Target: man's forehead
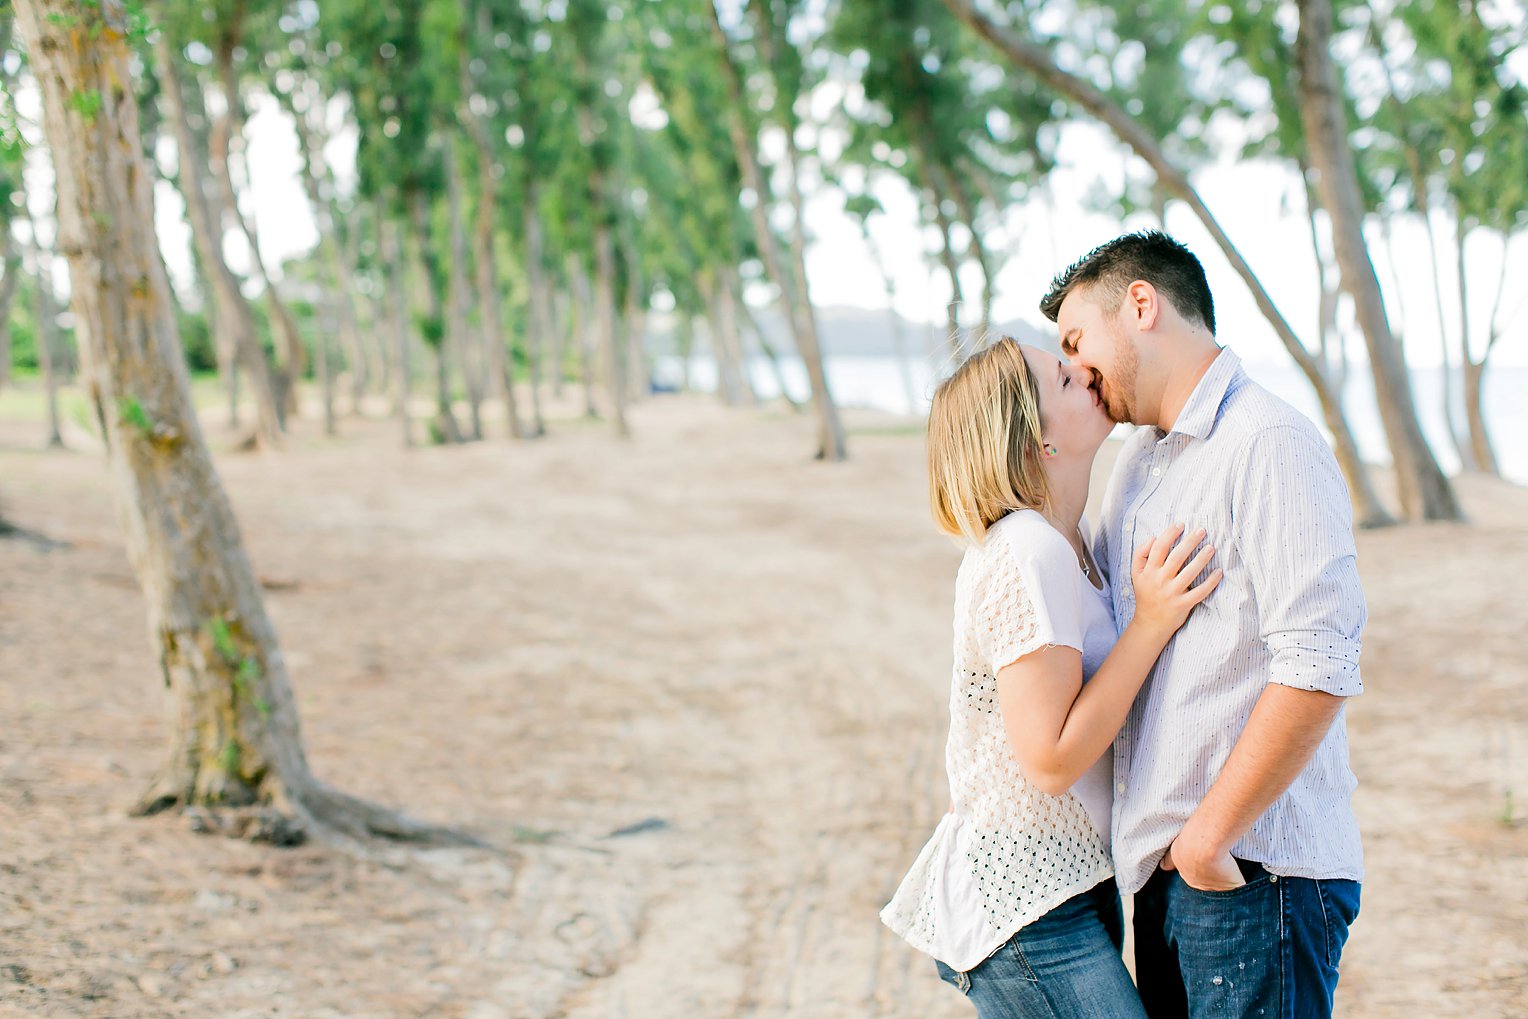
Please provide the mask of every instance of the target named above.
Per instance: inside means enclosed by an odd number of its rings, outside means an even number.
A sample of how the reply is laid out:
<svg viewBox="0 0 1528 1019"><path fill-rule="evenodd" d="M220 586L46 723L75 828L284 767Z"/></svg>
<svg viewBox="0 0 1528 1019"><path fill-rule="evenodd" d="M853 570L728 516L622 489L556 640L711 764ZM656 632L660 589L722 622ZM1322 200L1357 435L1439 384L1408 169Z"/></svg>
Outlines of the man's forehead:
<svg viewBox="0 0 1528 1019"><path fill-rule="evenodd" d="M1081 289L1072 291L1066 295L1057 311L1057 324L1063 331L1084 323L1086 319L1097 316L1101 311Z"/></svg>

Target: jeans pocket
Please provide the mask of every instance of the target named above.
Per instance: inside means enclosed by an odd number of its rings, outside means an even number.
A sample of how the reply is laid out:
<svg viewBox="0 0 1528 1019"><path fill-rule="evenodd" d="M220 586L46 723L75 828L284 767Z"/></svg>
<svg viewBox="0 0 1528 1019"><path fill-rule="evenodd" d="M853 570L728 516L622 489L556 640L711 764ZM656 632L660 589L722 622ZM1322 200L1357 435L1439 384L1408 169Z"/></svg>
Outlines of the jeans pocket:
<svg viewBox="0 0 1528 1019"><path fill-rule="evenodd" d="M1228 899L1242 896L1270 884L1270 876L1266 872L1247 881L1242 885L1232 889L1220 890L1204 890L1196 888L1189 884L1180 877L1183 887L1195 895L1213 899Z"/></svg>
<svg viewBox="0 0 1528 1019"><path fill-rule="evenodd" d="M955 970L939 960L935 960L936 966L940 979L959 990L963 995L969 995L971 986L970 978L967 973Z"/></svg>
<svg viewBox="0 0 1528 1019"><path fill-rule="evenodd" d="M1347 880L1314 880L1323 918L1327 967L1335 971L1338 967L1341 954L1349 934L1349 929L1359 912L1360 886L1358 882Z"/></svg>
<svg viewBox="0 0 1528 1019"><path fill-rule="evenodd" d="M1017 936L1011 942L1006 952L1011 962L1014 976L1029 983L1038 984L1039 979L1029 961Z"/></svg>

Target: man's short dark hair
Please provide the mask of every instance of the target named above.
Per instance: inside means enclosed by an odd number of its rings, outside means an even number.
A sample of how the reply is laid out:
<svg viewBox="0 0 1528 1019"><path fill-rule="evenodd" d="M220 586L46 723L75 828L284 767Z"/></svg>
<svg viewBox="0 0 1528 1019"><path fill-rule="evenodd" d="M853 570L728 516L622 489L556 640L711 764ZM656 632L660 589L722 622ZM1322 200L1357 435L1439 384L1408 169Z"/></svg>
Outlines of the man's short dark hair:
<svg viewBox="0 0 1528 1019"><path fill-rule="evenodd" d="M1056 321L1063 301L1073 291L1088 290L1090 302L1112 310L1122 300L1129 285L1138 279L1151 283L1184 318L1197 321L1213 335L1215 331L1213 301L1201 263L1185 246L1161 231L1150 230L1123 235L1096 248L1055 277L1048 292L1040 303L1040 310L1050 321Z"/></svg>

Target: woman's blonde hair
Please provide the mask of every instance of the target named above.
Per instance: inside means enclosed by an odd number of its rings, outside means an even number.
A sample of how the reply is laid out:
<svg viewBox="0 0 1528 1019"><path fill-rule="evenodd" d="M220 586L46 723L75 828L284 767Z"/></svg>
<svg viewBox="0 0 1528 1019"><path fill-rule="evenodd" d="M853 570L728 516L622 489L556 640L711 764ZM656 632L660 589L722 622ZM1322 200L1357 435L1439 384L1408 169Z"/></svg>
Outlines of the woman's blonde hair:
<svg viewBox="0 0 1528 1019"><path fill-rule="evenodd" d="M1017 340L1004 336L969 357L937 387L932 398L927 431L927 444L932 515L939 529L953 536L980 545L988 528L1006 514L1020 508L1043 510L1048 502L1038 389Z"/></svg>

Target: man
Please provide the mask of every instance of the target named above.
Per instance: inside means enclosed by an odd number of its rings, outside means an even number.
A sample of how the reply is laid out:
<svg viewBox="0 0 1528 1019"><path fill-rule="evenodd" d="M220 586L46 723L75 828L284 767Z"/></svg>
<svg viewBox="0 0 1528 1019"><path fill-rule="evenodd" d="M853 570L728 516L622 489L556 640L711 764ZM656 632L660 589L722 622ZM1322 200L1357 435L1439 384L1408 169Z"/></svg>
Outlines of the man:
<svg viewBox="0 0 1528 1019"><path fill-rule="evenodd" d="M1201 264L1185 247L1160 232L1123 236L1098 248L1057 277L1040 308L1058 326L1065 355L1092 373L1095 389L1114 421L1140 424L1119 457L1104 503L1094 556L1111 578L1117 623L1126 626L1135 609L1129 579L1132 550L1175 521L1206 529L1225 575L1217 592L1196 610L1159 659L1116 742L1113 848L1120 890L1134 895L1137 979L1150 1016L1330 1016L1340 954L1358 906L1363 853L1350 801L1356 782L1349 767L1343 703L1363 690L1357 664L1366 610L1356 568L1349 495L1331 452L1312 423L1244 375L1236 354L1217 345L1212 300Z"/></svg>

